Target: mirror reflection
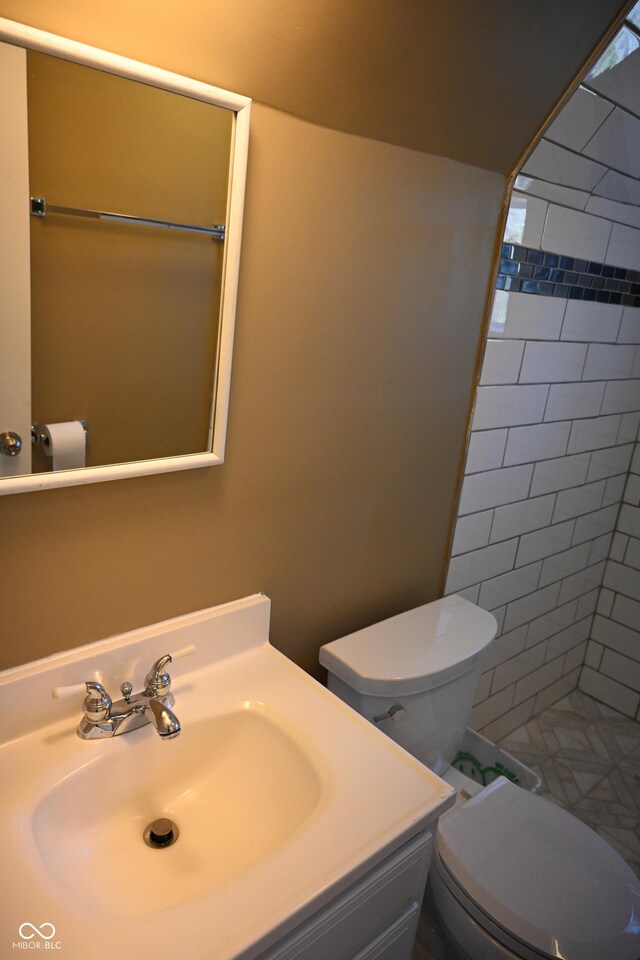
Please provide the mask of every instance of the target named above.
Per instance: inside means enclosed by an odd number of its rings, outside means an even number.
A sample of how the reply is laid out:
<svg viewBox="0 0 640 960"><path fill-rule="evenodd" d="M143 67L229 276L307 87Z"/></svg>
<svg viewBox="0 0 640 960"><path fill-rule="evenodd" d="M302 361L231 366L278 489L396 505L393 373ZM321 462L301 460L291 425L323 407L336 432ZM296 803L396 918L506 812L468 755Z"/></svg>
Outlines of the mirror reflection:
<svg viewBox="0 0 640 960"><path fill-rule="evenodd" d="M56 462L39 434L33 443L25 436L19 457L0 457L4 467L11 459L12 475L78 466L92 467L211 451L220 319L220 308L234 111L168 90L42 53L0 45L26 60L26 155L29 197L35 198L28 224L28 276L31 304L28 349L11 354L12 395L0 394L0 431L15 429L11 405L28 397L31 424L61 424L83 420L86 430L82 462ZM3 340L8 343L19 320L15 312L3 316ZM121 215L123 219L96 215L101 212Z"/></svg>

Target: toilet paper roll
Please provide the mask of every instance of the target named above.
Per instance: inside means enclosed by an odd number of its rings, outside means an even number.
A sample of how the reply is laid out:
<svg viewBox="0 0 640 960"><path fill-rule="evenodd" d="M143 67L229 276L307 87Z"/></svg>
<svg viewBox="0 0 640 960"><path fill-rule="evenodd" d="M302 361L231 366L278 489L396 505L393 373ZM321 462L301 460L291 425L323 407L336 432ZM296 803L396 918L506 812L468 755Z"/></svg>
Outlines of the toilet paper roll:
<svg viewBox="0 0 640 960"><path fill-rule="evenodd" d="M86 463L86 433L83 425L79 420L41 425L42 448L46 455L51 456L53 460L52 467L53 471L84 467Z"/></svg>

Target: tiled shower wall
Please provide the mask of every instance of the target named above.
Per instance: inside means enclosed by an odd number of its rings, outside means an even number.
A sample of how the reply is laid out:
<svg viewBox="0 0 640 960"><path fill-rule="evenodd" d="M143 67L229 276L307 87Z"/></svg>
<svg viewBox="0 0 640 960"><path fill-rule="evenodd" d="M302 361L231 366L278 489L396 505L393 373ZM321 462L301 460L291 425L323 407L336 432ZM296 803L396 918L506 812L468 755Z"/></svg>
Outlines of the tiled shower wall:
<svg viewBox="0 0 640 960"><path fill-rule="evenodd" d="M608 559L580 682L581 689L629 716L640 717L640 445L637 443L623 498L623 502Z"/></svg>
<svg viewBox="0 0 640 960"><path fill-rule="evenodd" d="M446 593L458 592L494 613L500 627L482 678L472 724L497 739L577 686L640 420L640 402L628 397L628 388L640 374L637 345L640 341L640 308L497 291L477 399L446 589Z"/></svg>
<svg viewBox="0 0 640 960"><path fill-rule="evenodd" d="M577 686L631 716L638 715L640 697L640 469L636 443L640 418L640 17L640 4L549 129L523 168L512 197L484 361L477 395L446 590L460 593L495 613L500 628L483 673L471 724L497 740Z"/></svg>

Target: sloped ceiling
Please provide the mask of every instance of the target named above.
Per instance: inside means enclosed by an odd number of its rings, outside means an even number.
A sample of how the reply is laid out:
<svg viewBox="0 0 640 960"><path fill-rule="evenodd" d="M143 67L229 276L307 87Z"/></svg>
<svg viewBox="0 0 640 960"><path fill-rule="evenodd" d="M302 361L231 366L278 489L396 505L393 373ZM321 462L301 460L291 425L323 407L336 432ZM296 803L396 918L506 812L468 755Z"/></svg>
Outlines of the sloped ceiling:
<svg viewBox="0 0 640 960"><path fill-rule="evenodd" d="M258 101L317 124L461 161L505 174L510 172L574 77L619 12L628 5L620 0L231 0L73 0L52 4L50 0L0 0L1 15L190 75L250 96Z"/></svg>

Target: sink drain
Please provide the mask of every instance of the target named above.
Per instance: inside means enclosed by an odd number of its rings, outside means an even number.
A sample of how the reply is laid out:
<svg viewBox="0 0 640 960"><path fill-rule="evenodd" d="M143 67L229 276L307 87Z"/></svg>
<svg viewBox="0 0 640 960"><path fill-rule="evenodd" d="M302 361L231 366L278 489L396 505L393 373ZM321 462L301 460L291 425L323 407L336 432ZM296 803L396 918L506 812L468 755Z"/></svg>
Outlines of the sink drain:
<svg viewBox="0 0 640 960"><path fill-rule="evenodd" d="M150 823L145 829L143 836L146 844L153 848L163 848L171 846L177 839L179 835L179 831L177 825L167 818L159 818Z"/></svg>

